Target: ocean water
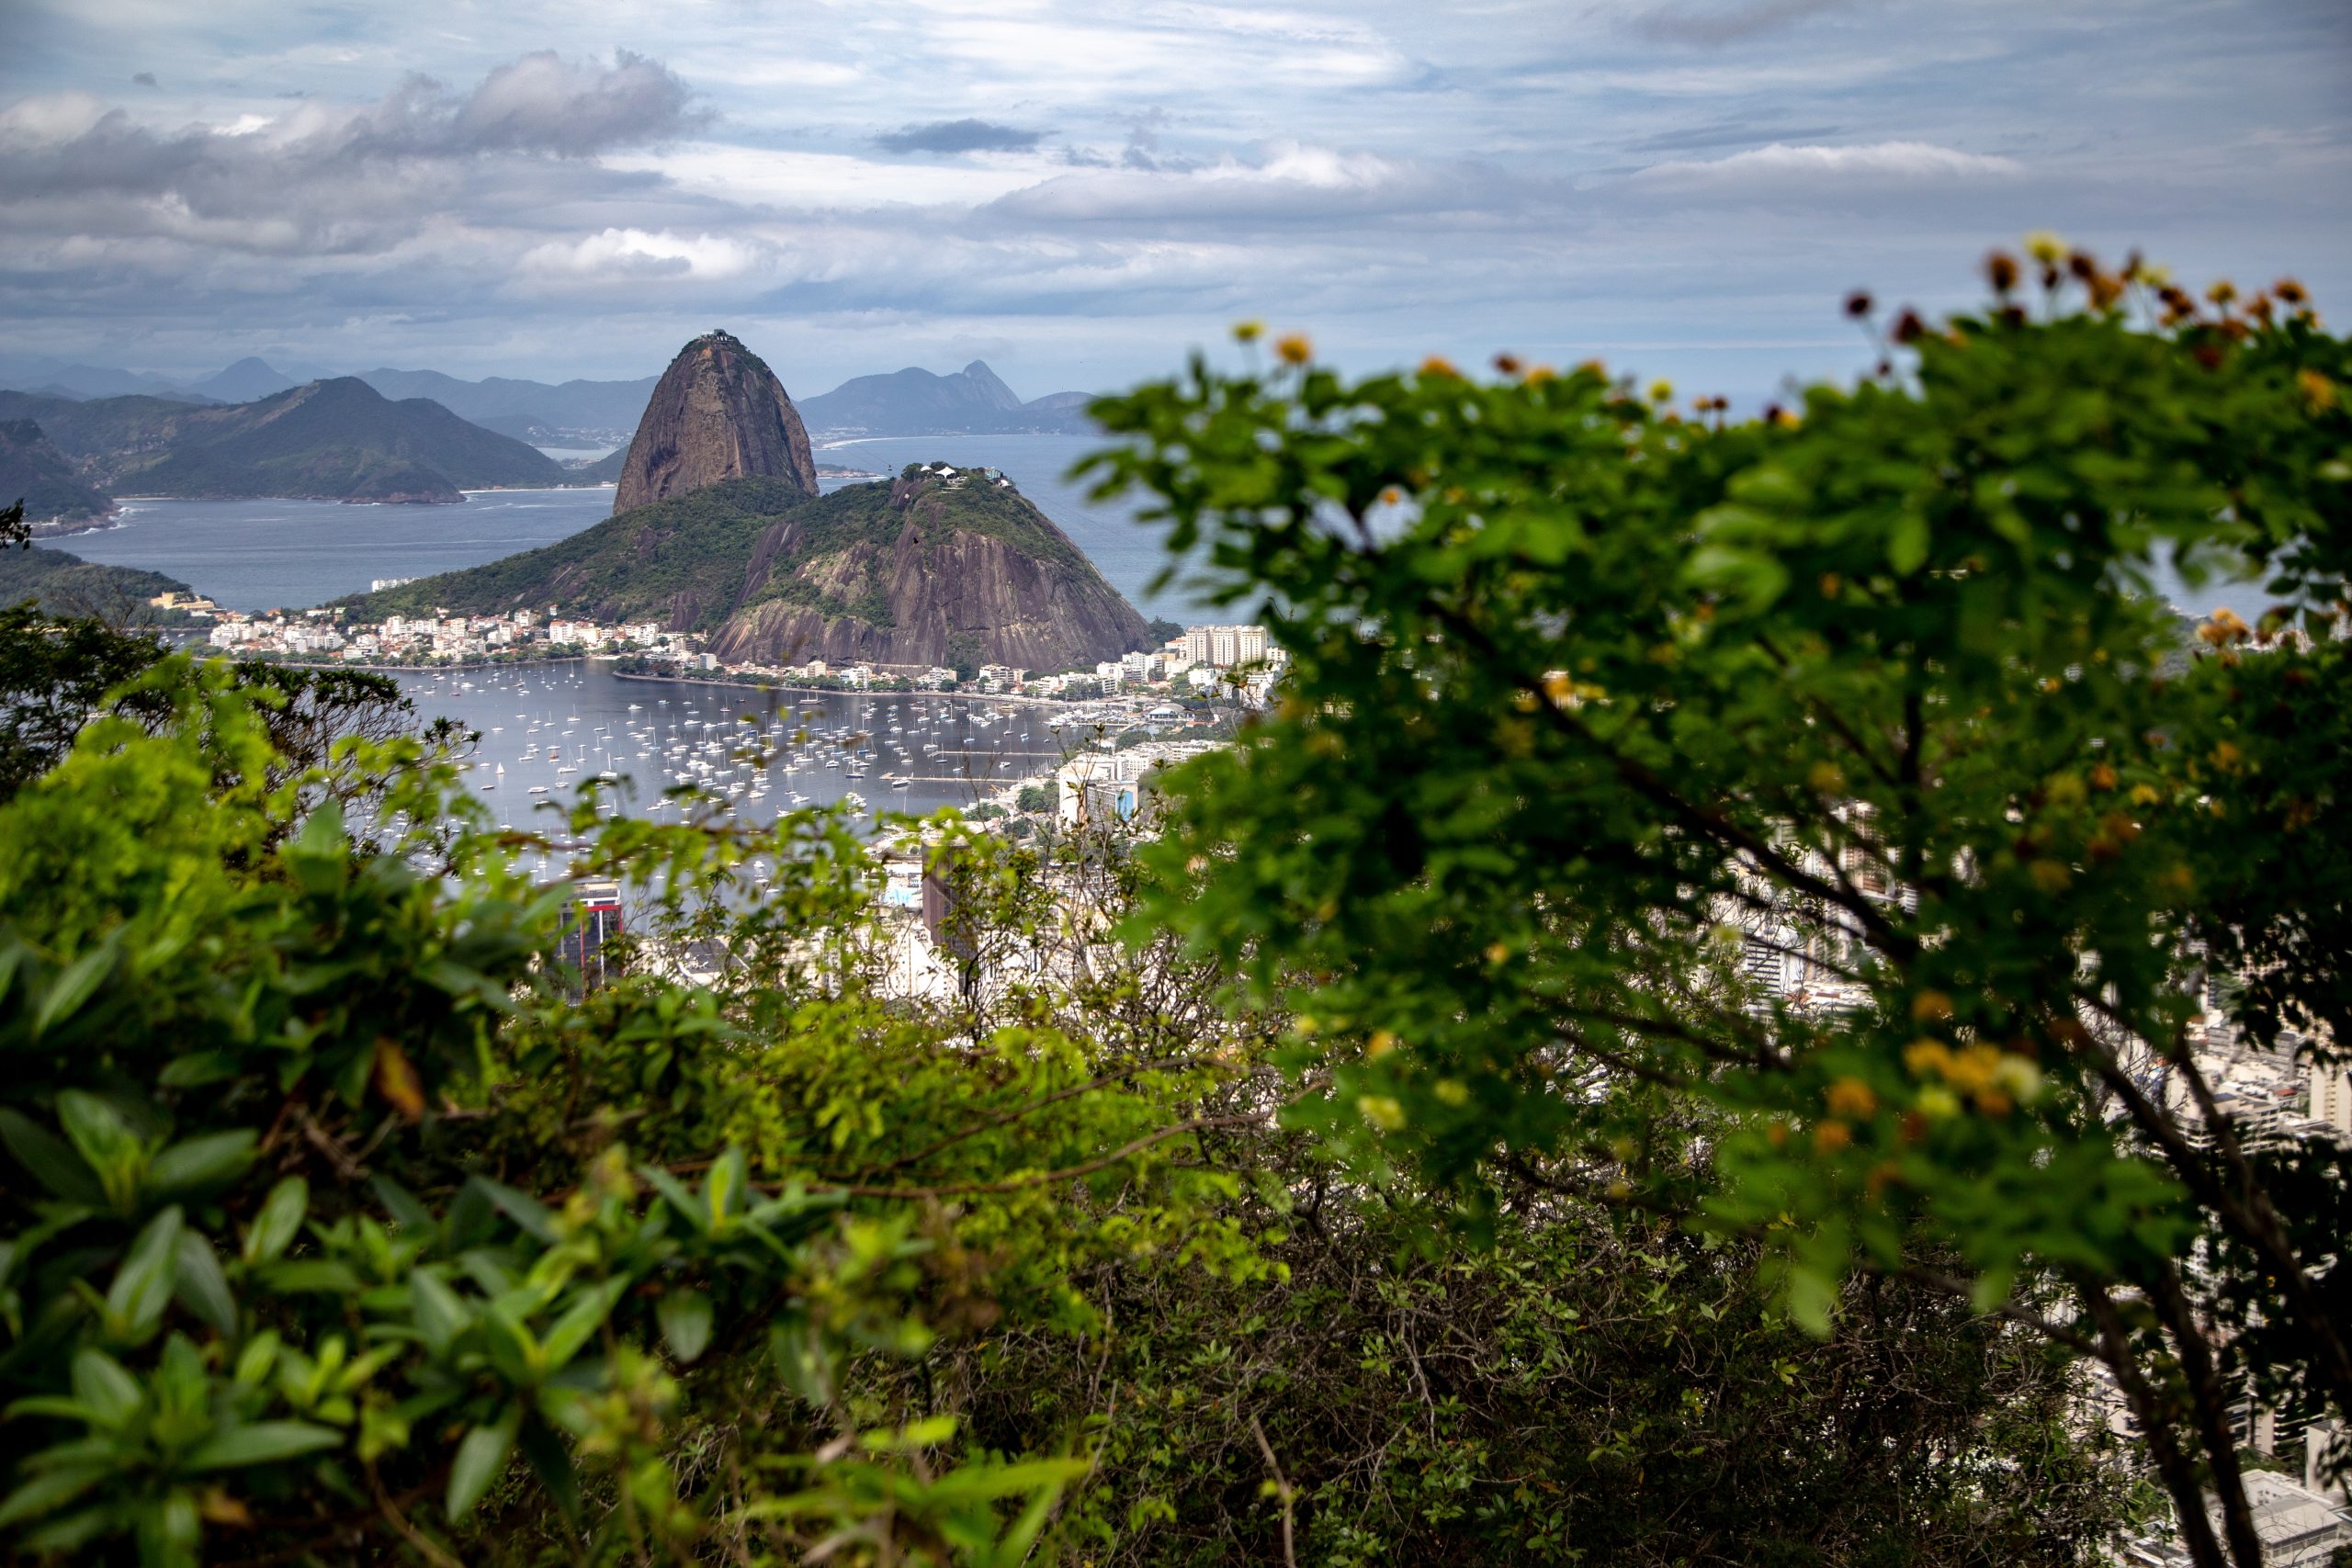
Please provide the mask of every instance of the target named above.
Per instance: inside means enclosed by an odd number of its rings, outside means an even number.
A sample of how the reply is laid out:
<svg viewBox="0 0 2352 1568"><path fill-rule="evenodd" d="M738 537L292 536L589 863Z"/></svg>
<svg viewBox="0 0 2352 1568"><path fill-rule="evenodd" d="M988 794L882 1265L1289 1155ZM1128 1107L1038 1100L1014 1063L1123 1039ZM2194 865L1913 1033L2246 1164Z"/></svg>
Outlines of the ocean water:
<svg viewBox="0 0 2352 1568"><path fill-rule="evenodd" d="M90 561L164 571L231 608L246 611L306 607L368 588L373 579L424 576L474 566L557 541L597 523L611 513L611 489L473 491L462 505L350 505L321 502L140 500L127 501L115 526L47 541ZM820 448L820 461L894 475L908 462L934 460L1000 468L1089 555L1109 581L1147 615L1200 620L1204 610L1181 590L1151 595L1148 584L1165 563L1158 529L1137 524L1132 506L1094 502L1063 476L1073 462L1102 443L1091 436L1032 434L901 438L848 443ZM828 491L856 480L826 479Z"/></svg>
<svg viewBox="0 0 2352 1568"><path fill-rule="evenodd" d="M423 716L447 716L481 734L466 780L505 825L529 827L549 804L571 805L582 783L610 772L609 798L629 814L677 821L675 810L657 805L665 792L687 779L723 794L739 820L763 822L788 809L861 796L867 813L974 807L1052 770L1066 751L1093 739L1072 706L908 694L808 694L618 676L603 661L577 661L487 670L401 672L396 678Z"/></svg>
<svg viewBox="0 0 2352 1568"><path fill-rule="evenodd" d="M604 489L478 491L458 505L358 505L285 500L209 501L127 500L115 526L46 541L87 560L160 571L187 583L227 607L245 611L310 607L346 593L367 591L372 579L422 576L474 566L568 536L609 515L613 491Z"/></svg>

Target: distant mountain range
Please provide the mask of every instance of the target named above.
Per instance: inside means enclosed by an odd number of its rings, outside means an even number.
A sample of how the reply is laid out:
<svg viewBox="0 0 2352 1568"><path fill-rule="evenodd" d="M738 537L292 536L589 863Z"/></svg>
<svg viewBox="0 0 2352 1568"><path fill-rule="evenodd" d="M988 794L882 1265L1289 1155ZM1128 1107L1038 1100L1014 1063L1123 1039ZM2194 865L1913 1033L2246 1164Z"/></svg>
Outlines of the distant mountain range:
<svg viewBox="0 0 2352 1568"><path fill-rule="evenodd" d="M831 391L795 401L811 434L820 436L1081 432L1088 427L1082 411L1091 393L1060 392L1023 401L981 360L944 376L916 367L854 378ZM428 399L471 423L541 447L624 445L641 415L657 378L618 381L571 380L559 385L507 377L468 381L435 371L378 367L356 377L391 400ZM31 356L0 354L0 386L71 400L140 395L195 402L241 403L274 395L325 375L296 376L251 356L206 378L185 379Z"/></svg>
<svg viewBox="0 0 2352 1568"><path fill-rule="evenodd" d="M146 396L80 400L0 391L0 420L30 421L74 464L83 482L107 492L190 497L266 497L362 501L458 502L463 489L561 484L571 477L555 462L526 444L469 423L427 399L390 400L357 378L342 378L310 383L237 405L195 405Z"/></svg>
<svg viewBox="0 0 2352 1568"><path fill-rule="evenodd" d="M1082 411L1091 395L1067 391L1023 402L983 361L975 360L959 372L944 376L911 367L890 374L857 377L832 391L797 402L811 435L911 435L973 433L1080 432L1088 427Z"/></svg>

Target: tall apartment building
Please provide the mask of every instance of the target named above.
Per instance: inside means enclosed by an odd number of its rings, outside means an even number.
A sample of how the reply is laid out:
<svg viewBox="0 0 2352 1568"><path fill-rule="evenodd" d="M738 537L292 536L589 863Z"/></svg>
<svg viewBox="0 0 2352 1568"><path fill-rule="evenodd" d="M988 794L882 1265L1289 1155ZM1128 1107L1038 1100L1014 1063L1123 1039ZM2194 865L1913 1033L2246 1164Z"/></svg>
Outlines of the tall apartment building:
<svg viewBox="0 0 2352 1568"><path fill-rule="evenodd" d="M1181 640L1182 656L1191 664L1224 668L1266 660L1272 648L1264 626L1199 626L1187 627Z"/></svg>

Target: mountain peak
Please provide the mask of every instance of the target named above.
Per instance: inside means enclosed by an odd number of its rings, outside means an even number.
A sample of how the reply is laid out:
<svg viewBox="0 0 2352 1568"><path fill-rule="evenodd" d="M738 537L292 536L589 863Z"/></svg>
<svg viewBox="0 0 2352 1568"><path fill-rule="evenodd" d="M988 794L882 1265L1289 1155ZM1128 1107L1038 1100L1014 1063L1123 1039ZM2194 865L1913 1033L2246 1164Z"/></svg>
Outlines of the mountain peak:
<svg viewBox="0 0 2352 1568"><path fill-rule="evenodd" d="M1013 410L1022 407L1022 401L1000 378L983 361L976 359L964 367L962 375L973 383L989 406L1001 410Z"/></svg>
<svg viewBox="0 0 2352 1568"><path fill-rule="evenodd" d="M192 390L231 402L247 402L296 387L298 381L256 356L246 356L193 385Z"/></svg>
<svg viewBox="0 0 2352 1568"><path fill-rule="evenodd" d="M810 496L818 491L813 456L799 415L772 369L724 329L713 329L686 344L656 383L624 461L615 494L615 513L727 480L752 476L782 479Z"/></svg>

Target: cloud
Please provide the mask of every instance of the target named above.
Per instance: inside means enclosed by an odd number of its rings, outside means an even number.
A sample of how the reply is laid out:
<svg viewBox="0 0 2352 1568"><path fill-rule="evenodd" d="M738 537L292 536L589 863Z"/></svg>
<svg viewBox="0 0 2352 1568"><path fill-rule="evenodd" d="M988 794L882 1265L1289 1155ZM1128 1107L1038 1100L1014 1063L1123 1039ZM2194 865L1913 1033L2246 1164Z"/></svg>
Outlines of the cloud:
<svg viewBox="0 0 2352 1568"><path fill-rule="evenodd" d="M637 229L609 228L574 243L548 242L523 254L517 265L524 271L574 279L605 281L633 278L689 277L707 281L737 278L759 266L763 257L760 247L737 239L703 233L686 237L666 230L656 232Z"/></svg>
<svg viewBox="0 0 2352 1568"><path fill-rule="evenodd" d="M1854 4L1852 0L1677 0L1632 16L1628 25L1638 35L1661 41L1712 46L1740 42Z"/></svg>
<svg viewBox="0 0 2352 1568"><path fill-rule="evenodd" d="M581 202L647 188L647 176L603 169L593 160L600 152L663 143L699 122L685 85L660 62L621 51L611 62L566 62L550 52L531 53L491 70L470 92L454 92L428 77L412 74L378 99L353 105L311 96L271 113L247 111L220 122L159 127L79 93L22 98L0 110L0 199L20 244L48 234L69 234L90 243L163 239L243 254L329 255L385 253L452 216L511 206L510 221L581 220Z"/></svg>
<svg viewBox="0 0 2352 1568"><path fill-rule="evenodd" d="M874 143L884 151L896 153L922 152L952 153L982 151L1026 152L1035 150L1043 134L972 118L906 127L898 131L876 136Z"/></svg>
<svg viewBox="0 0 2352 1568"><path fill-rule="evenodd" d="M673 138L699 123L685 84L661 62L622 50L609 69L594 62L566 63L552 51L535 52L492 71L450 116L447 128L452 144L473 149L501 149L579 156L615 147L640 145Z"/></svg>
<svg viewBox="0 0 2352 1568"><path fill-rule="evenodd" d="M131 80L134 85L153 88L158 86L158 81L153 73L141 71L133 74Z"/></svg>
<svg viewBox="0 0 2352 1568"><path fill-rule="evenodd" d="M1496 174L1469 165L1443 166L1283 140L1269 143L1252 159L1227 157L1191 167L1133 159L1118 169L1064 174L1006 195L983 209L995 217L1057 223L1218 220L1285 224L1322 220L1340 215L1369 216L1447 210L1492 199L1502 180Z"/></svg>
<svg viewBox="0 0 2352 1568"><path fill-rule="evenodd" d="M1901 182L2007 179L2023 174L2023 165L2007 157L1966 152L1922 141L1894 141L1869 144L1844 146L1774 143L1711 160L1661 162L1640 170L1631 178L1637 184L1664 186L1785 185L1821 182Z"/></svg>

